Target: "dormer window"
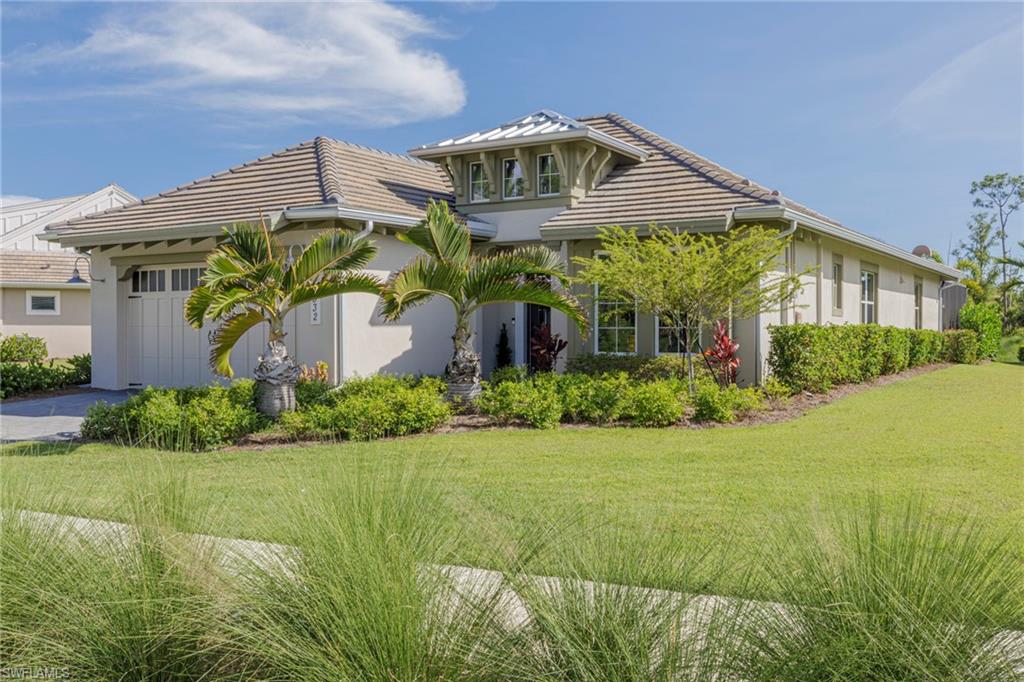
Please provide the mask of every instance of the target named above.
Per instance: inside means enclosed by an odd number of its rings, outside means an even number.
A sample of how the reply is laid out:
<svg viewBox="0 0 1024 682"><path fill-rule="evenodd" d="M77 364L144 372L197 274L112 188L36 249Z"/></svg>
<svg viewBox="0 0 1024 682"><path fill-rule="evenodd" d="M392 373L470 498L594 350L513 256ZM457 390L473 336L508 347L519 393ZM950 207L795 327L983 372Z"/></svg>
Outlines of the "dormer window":
<svg viewBox="0 0 1024 682"><path fill-rule="evenodd" d="M518 160L514 158L510 158L502 160L503 196L504 199L515 199L524 197L524 179L521 166Z"/></svg>
<svg viewBox="0 0 1024 682"><path fill-rule="evenodd" d="M487 182L483 163L479 162L474 162L470 164L469 180L470 184L470 202L482 202L487 201Z"/></svg>
<svg viewBox="0 0 1024 682"><path fill-rule="evenodd" d="M550 196L560 194L560 173L553 153L538 156L538 196Z"/></svg>

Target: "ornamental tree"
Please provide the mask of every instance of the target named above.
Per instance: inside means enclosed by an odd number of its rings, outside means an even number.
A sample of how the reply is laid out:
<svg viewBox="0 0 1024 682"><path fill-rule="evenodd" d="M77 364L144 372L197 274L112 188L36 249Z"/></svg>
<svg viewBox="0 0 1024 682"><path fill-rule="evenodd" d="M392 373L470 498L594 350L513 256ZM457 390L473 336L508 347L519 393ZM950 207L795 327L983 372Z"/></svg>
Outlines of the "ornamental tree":
<svg viewBox="0 0 1024 682"><path fill-rule="evenodd" d="M639 312L658 316L683 330L683 346L686 352L690 392L694 389L693 352L698 330L720 320L745 318L779 309L782 302L791 299L802 287L801 276L814 270L792 273L781 271L779 264L788 242L777 230L759 226L741 227L722 234L682 232L652 224L649 236L641 237L636 231L618 226L602 228L599 233L602 244L600 253L590 258L578 257L573 260L580 268L576 279L583 283L599 286L601 298L635 301Z"/></svg>

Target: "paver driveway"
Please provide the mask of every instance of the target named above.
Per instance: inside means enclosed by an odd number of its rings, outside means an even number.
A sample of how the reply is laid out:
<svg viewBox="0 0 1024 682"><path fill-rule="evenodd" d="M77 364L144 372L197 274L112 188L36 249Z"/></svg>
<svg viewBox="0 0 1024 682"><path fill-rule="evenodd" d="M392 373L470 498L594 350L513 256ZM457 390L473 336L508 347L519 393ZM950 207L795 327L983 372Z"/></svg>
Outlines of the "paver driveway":
<svg viewBox="0 0 1024 682"><path fill-rule="evenodd" d="M51 441L66 440L76 436L89 406L100 400L112 403L120 402L131 395L126 391L104 391L96 390L44 398L0 403L0 442L24 441L29 440Z"/></svg>

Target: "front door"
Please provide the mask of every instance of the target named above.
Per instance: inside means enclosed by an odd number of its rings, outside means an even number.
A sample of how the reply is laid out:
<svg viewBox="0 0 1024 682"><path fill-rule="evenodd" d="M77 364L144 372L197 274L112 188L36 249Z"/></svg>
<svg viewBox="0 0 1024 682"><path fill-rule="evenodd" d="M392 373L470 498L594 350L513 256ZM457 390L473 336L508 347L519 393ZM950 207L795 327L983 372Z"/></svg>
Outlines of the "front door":
<svg viewBox="0 0 1024 682"><path fill-rule="evenodd" d="M546 325L550 328L551 318L551 311L550 307L533 304L526 304L526 321L527 319L525 346L527 350L528 363L531 370L537 370L532 343L533 337L541 326Z"/></svg>

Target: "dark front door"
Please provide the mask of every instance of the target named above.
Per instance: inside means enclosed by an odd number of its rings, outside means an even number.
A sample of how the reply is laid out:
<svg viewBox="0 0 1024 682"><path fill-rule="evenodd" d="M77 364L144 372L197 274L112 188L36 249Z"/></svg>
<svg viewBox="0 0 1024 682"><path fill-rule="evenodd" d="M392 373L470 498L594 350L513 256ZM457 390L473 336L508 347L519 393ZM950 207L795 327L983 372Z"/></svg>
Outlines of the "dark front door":
<svg viewBox="0 0 1024 682"><path fill-rule="evenodd" d="M536 370L536 365L531 340L539 328L544 325L550 326L551 320L551 309L546 306L542 306L534 304L526 304L526 317L527 321L526 330L526 344L528 363L531 370Z"/></svg>

